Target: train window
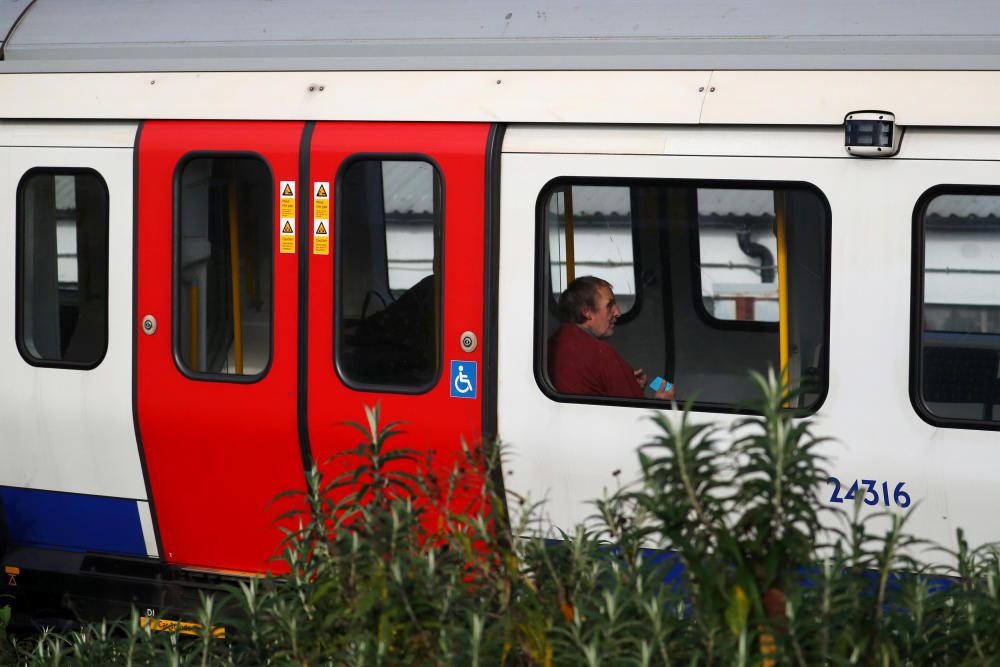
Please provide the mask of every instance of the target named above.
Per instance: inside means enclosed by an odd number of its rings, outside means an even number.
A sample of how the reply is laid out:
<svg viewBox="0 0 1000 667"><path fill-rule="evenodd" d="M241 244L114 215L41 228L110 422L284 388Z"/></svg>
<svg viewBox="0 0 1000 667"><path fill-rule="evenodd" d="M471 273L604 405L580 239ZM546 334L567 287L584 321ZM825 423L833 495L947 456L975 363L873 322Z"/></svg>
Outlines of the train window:
<svg viewBox="0 0 1000 667"><path fill-rule="evenodd" d="M337 208L336 335L336 366L345 382L362 389L393 389L412 392L428 390L440 371L441 281L442 183L437 169L427 161L416 159L363 159L349 161L338 175L336 203Z"/></svg>
<svg viewBox="0 0 1000 667"><path fill-rule="evenodd" d="M176 211L176 240L173 337L176 357L183 370L196 376L200 375L253 378L262 375L270 363L272 342L272 313L273 181L268 166L261 158L245 156L198 156L184 162L178 176Z"/></svg>
<svg viewBox="0 0 1000 667"><path fill-rule="evenodd" d="M918 205L916 218L919 241L914 245L923 269L918 276L916 301L920 306L916 331L920 341L914 387L918 411L932 423L1000 426L1000 192L975 189L938 188L927 193Z"/></svg>
<svg viewBox="0 0 1000 667"><path fill-rule="evenodd" d="M630 191L629 187L592 185L566 185L562 190L556 191L547 199L546 209L552 294L555 300L576 276L600 273L616 286L617 303L623 315L627 315L637 301L636 269L633 257L633 241Z"/></svg>
<svg viewBox="0 0 1000 667"><path fill-rule="evenodd" d="M749 322L778 322L779 277L775 260L777 246L774 192L770 190L698 188L695 193L697 203L701 304L706 315L718 320Z"/></svg>
<svg viewBox="0 0 1000 667"><path fill-rule="evenodd" d="M79 368L92 368L98 365L106 352L108 337L108 210L109 200L107 187L102 177L92 170L36 169L25 174L18 187L18 346L25 359L33 364Z"/></svg>
<svg viewBox="0 0 1000 667"><path fill-rule="evenodd" d="M734 411L758 396L747 371L786 368L792 383L803 389L793 407L817 410L827 391L830 210L821 192L806 184L737 183L604 179L597 181L558 179L541 192L539 203L539 268L538 277L537 376L545 391L558 400L661 406L650 388L641 389L632 372L641 368L649 379L659 376L674 384L678 401L692 400L698 410ZM605 247L593 256L613 257L620 247L634 248L634 267L628 273L642 288L642 307L622 319L602 288L606 282L617 302L620 277L611 263L596 263L575 274L577 281L567 294L559 294L568 277L556 270L563 255L558 200L571 188L574 196L585 187L620 192L602 200L607 209L589 211L596 218L611 218L620 202L629 202L630 224L619 228L624 241L604 232L592 241ZM587 274L599 281L579 280Z"/></svg>

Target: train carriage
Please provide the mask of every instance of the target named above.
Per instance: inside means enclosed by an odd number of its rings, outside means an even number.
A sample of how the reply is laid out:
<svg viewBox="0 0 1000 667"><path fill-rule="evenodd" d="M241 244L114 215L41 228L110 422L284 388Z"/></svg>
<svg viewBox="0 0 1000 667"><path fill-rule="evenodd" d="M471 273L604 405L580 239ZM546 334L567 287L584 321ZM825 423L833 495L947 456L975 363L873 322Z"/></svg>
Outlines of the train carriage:
<svg viewBox="0 0 1000 667"><path fill-rule="evenodd" d="M345 425L376 401L390 418L408 420L404 445L430 454L445 469L461 454L461 440L509 443L503 478L510 492L544 500L554 526L568 527L588 514L586 501L637 473L634 448L650 436L649 410L670 410L662 401L562 394L552 383L547 361L559 294L575 276L596 275L612 282L623 311L611 343L631 365L669 379L699 418L731 422L753 394L746 373L782 366L806 389L798 401L832 435L829 503L863 492L868 506L896 511L920 502L911 526L922 536L947 544L958 525L980 543L999 535L987 509L1000 500L992 475L1000 413L1000 119L1000 49L992 4L863 2L827 7L776 0L745 6L725 2L536 4L376 2L359 7L316 2L73 2L16 0L0 7L0 235L0 327L12 334L0 348L0 491L5 592L27 601L33 594L97 611L137 602L153 611L180 604L187 590L267 569L280 539L278 493L303 486L308 468L355 444Z"/></svg>

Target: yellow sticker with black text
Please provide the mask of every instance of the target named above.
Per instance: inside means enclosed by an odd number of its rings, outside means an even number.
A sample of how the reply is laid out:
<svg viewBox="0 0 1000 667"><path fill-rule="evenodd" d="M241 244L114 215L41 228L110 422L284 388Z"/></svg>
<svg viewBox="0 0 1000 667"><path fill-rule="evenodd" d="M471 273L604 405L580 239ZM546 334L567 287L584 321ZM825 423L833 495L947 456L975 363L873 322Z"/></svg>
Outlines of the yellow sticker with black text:
<svg viewBox="0 0 1000 667"><path fill-rule="evenodd" d="M329 191L329 182L314 182L313 219L314 224L313 235L313 254L320 255L329 255L330 210Z"/></svg>
<svg viewBox="0 0 1000 667"><path fill-rule="evenodd" d="M296 250L295 241L295 220L296 216L295 181L281 181L279 189L279 251L283 254L294 254Z"/></svg>

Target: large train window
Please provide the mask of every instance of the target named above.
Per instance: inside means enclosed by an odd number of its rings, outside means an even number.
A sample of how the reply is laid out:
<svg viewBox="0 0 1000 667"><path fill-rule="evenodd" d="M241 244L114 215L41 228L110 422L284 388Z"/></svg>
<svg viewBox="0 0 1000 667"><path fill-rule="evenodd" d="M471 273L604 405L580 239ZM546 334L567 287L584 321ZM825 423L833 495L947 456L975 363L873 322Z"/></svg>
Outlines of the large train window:
<svg viewBox="0 0 1000 667"><path fill-rule="evenodd" d="M108 190L102 177L92 170L34 169L23 176L18 189L18 274L17 343L22 356L31 364L88 369L98 365L106 353L108 336Z"/></svg>
<svg viewBox="0 0 1000 667"><path fill-rule="evenodd" d="M272 349L272 258L273 180L267 164L257 156L220 155L194 157L183 162L177 173L175 224L174 344L176 357L181 368L193 376L255 379L263 375L270 362Z"/></svg>
<svg viewBox="0 0 1000 667"><path fill-rule="evenodd" d="M442 185L438 170L427 159L378 159L367 156L349 161L339 170L335 200L337 221L336 298L336 364L343 381L360 389L418 392L429 390L440 371L441 323L441 283Z"/></svg>
<svg viewBox="0 0 1000 667"><path fill-rule="evenodd" d="M996 188L934 188L921 198L915 212L917 265L921 269L916 277L914 302L920 306L914 311L915 367L911 391L917 411L930 422L939 425L1000 427L1000 192Z"/></svg>
<svg viewBox="0 0 1000 667"><path fill-rule="evenodd" d="M791 407L818 409L827 388L830 212L825 197L813 186L798 183L720 182L562 178L551 182L540 194L538 206L537 376L544 391L557 400L651 406L664 404L641 380L661 377L673 384L679 402L692 401L699 410L730 411L741 409L758 395L748 376L750 371L786 368L791 382L802 390ZM592 198L588 215L596 219L610 219L621 213L622 202L628 202L629 221L610 234L604 230L594 235L586 266L562 245L564 224L560 207L567 190L575 195L584 189L607 191L607 197ZM642 292L641 306L624 319L619 285L626 294ZM633 250L629 272L616 273L622 246ZM573 220L579 238L586 227Z"/></svg>

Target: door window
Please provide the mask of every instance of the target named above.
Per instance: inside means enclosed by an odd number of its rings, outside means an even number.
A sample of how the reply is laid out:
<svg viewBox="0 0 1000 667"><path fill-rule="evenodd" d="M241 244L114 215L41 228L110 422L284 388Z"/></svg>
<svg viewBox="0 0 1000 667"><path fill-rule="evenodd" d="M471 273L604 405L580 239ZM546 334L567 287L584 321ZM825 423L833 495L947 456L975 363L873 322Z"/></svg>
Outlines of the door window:
<svg viewBox="0 0 1000 667"><path fill-rule="evenodd" d="M229 156L203 156L187 160L179 171L176 192L177 229L174 337L177 358L182 368L190 374L235 377L259 377L264 373L271 360L272 312L273 179L265 162L257 157Z"/></svg>
<svg viewBox="0 0 1000 667"><path fill-rule="evenodd" d="M336 280L337 367L346 383L362 388L398 388L409 392L429 389L440 371L442 186L439 173L431 163L421 160L380 159L366 158L349 161L340 172L336 192L338 254Z"/></svg>

